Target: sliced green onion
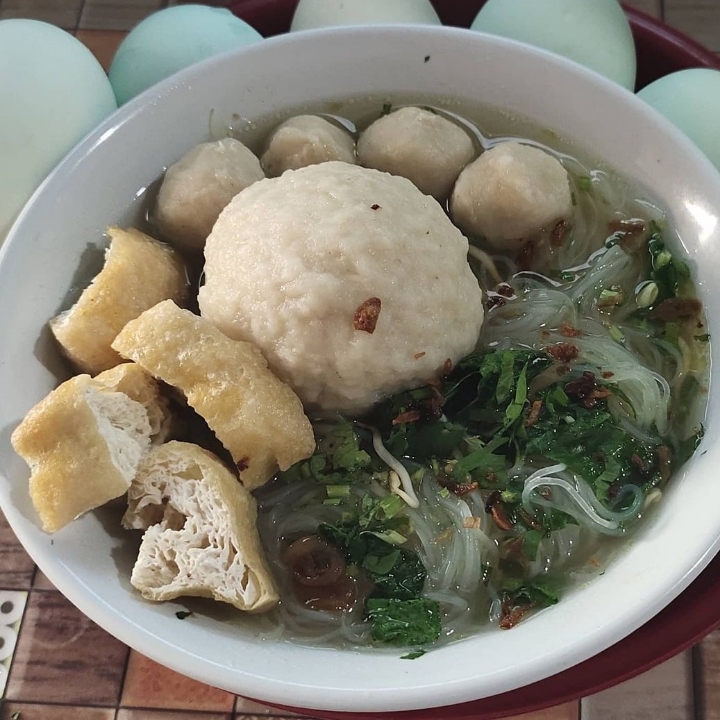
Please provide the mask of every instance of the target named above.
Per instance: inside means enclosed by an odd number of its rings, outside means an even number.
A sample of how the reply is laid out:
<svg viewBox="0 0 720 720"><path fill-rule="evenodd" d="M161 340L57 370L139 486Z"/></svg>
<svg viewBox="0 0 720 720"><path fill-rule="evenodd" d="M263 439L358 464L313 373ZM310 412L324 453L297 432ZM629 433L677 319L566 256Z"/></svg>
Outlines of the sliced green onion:
<svg viewBox="0 0 720 720"><path fill-rule="evenodd" d="M340 485L327 485L326 488L327 497L329 498L336 499L345 498L350 496L350 485L342 484Z"/></svg>
<svg viewBox="0 0 720 720"><path fill-rule="evenodd" d="M624 342L625 338L623 333L617 325L613 325L609 327L608 331L610 335L616 342L620 343Z"/></svg>
<svg viewBox="0 0 720 720"><path fill-rule="evenodd" d="M651 281L644 284L638 292L636 300L638 307L643 308L647 308L653 305L657 299L659 294L659 288L656 282Z"/></svg>

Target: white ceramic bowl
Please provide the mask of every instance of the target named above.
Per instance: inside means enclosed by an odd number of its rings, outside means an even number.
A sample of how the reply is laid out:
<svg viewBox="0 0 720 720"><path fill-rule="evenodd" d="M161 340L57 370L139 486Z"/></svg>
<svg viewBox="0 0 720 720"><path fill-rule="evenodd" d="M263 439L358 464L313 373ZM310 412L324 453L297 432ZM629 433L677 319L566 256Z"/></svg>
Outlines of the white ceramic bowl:
<svg viewBox="0 0 720 720"><path fill-rule="evenodd" d="M561 59L506 40L451 29L394 27L335 30L278 38L191 68L126 105L79 145L42 186L10 232L0 260L0 502L14 530L43 571L69 599L106 630L149 657L197 679L250 697L307 708L359 711L387 711L447 705L507 691L554 674L592 656L633 631L678 595L709 561L720 545L720 444L714 440L718 421L718 386L712 383L704 448L675 479L658 513L604 575L511 631L491 631L439 649L411 662L398 660L398 653L351 652L312 648L260 639L252 623L228 610L180 621L174 616L179 605L146 603L130 588L128 544L105 512L90 513L51 538L40 531L27 492L28 469L10 448L10 434L27 410L57 384L57 358L45 322L61 308L82 266L87 246L100 243L107 224L129 222L140 209L142 189L192 145L207 138L210 111L221 120L237 112L248 119L311 102L361 96L444 96L478 101L524 115L569 137L636 183L668 209L692 263L709 316L710 334L720 338L720 176L678 131L629 93L601 77Z"/></svg>

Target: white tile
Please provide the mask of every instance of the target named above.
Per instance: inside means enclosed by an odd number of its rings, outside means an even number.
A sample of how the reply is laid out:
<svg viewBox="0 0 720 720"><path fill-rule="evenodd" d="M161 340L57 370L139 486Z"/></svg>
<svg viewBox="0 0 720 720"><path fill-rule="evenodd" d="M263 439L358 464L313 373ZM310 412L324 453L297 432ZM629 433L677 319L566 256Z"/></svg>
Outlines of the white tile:
<svg viewBox="0 0 720 720"><path fill-rule="evenodd" d="M17 638L28 596L28 592L10 591L0 591L0 698L3 696L7 682L10 666L17 642Z"/></svg>

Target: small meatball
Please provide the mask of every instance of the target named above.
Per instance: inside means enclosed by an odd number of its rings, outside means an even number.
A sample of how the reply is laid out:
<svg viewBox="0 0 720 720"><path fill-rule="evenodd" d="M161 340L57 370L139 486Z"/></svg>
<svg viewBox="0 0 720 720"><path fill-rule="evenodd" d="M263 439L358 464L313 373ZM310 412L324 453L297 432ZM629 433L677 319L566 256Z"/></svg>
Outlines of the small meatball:
<svg viewBox="0 0 720 720"><path fill-rule="evenodd" d="M378 119L362 133L358 142L358 160L361 165L407 178L424 193L444 202L450 194L453 186L463 168L475 157L476 152L471 138L467 132L450 120L430 111L415 107L405 107Z"/></svg>
<svg viewBox="0 0 720 720"><path fill-rule="evenodd" d="M497 249L512 252L519 250L523 241L537 238L544 231L551 231L557 224L570 216L572 207L571 193L567 173L558 160L539 149L514 142L505 142L488 150L462 171L455 186L451 201L451 215L454 222L468 235L482 236Z"/></svg>
<svg viewBox="0 0 720 720"><path fill-rule="evenodd" d="M243 143L231 138L197 145L166 171L158 196L155 220L160 231L170 242L187 249L198 251L202 250L204 243L220 213L235 195L253 183L265 177L258 158Z"/></svg>
<svg viewBox="0 0 720 720"><path fill-rule="evenodd" d="M356 155L355 142L347 131L318 116L301 115L288 119L275 129L268 140L266 149L261 159L261 163L268 177L277 177L287 170L300 168L329 161L340 161L354 164Z"/></svg>

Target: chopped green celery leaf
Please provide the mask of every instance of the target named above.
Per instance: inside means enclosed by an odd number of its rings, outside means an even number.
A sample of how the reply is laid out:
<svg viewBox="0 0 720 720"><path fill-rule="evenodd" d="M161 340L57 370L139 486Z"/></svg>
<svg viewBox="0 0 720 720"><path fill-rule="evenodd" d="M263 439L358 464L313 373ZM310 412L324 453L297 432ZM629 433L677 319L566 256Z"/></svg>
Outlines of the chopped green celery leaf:
<svg viewBox="0 0 720 720"><path fill-rule="evenodd" d="M406 646L423 645L433 642L439 637L441 630L440 606L437 601L425 599L415 599L407 600L371 598L366 601L366 614L372 622L372 638L377 642L394 645Z"/></svg>
<svg viewBox="0 0 720 720"><path fill-rule="evenodd" d="M500 356L501 363L500 374L497 382L495 395L496 403L499 405L508 398L515 384L514 361L514 357L512 351L503 351Z"/></svg>
<svg viewBox="0 0 720 720"><path fill-rule="evenodd" d="M501 492L500 497L505 506L510 520L514 526L520 530L525 529L524 533L530 533L537 530L543 537L554 531L561 529L570 524L578 524L575 519L562 511L546 508L536 516L529 515L524 509L522 503L522 493L524 482L515 480L509 483L509 487ZM537 537L531 534L525 541L531 543L526 552L533 552L531 547ZM526 551L524 544L522 549ZM540 524L540 529L536 528Z"/></svg>
<svg viewBox="0 0 720 720"><path fill-rule="evenodd" d="M569 399L567 395L559 384L556 384L549 389L544 395L543 400L550 413L556 412L560 408L565 408L569 403Z"/></svg>
<svg viewBox="0 0 720 720"><path fill-rule="evenodd" d="M517 381L514 399L505 411L506 423L508 427L520 417L524 408L527 397L527 365L524 365Z"/></svg>
<svg viewBox="0 0 720 720"><path fill-rule="evenodd" d="M617 425L608 412L600 407L588 409L578 405L571 405L563 410L563 415L552 415L542 418L536 425L527 429L529 440L526 447L527 455L538 454L556 462L565 463L571 471L575 472L593 485L597 496L602 501L607 501L607 491L612 483L622 480L642 485L652 481L655 465L651 446L646 446Z"/></svg>
<svg viewBox="0 0 720 720"><path fill-rule="evenodd" d="M400 551L396 550L386 555L379 556L370 554L366 555L362 562L363 567L370 572L381 575L385 575L390 572L400 556Z"/></svg>
<svg viewBox="0 0 720 720"><path fill-rule="evenodd" d="M560 598L562 585L560 581L547 577L542 577L528 582L519 578L507 578L501 590L501 594L508 594L511 605L527 605L539 608L546 607L556 604Z"/></svg>
<svg viewBox="0 0 720 720"><path fill-rule="evenodd" d="M424 566L417 553L397 546L386 539L394 539L393 530L377 531L363 530L356 520L337 525L321 524L318 529L318 535L327 541L337 546L344 554L348 563L363 567L375 584L375 595L404 599L417 598L422 590L427 574Z"/></svg>
<svg viewBox="0 0 720 720"><path fill-rule="evenodd" d="M328 459L334 468L349 471L355 471L367 468L371 463L371 459L368 453L360 449L359 438L353 425L349 422L344 422L332 430L332 447L328 455Z"/></svg>
<svg viewBox="0 0 720 720"><path fill-rule="evenodd" d="M358 436L352 423L345 421L334 427L327 437L323 438L315 452L310 458L294 465L288 470L279 475L287 482L311 479L326 485L349 485L359 481L368 480L371 474L372 459L368 453L360 449Z"/></svg>
<svg viewBox="0 0 720 720"><path fill-rule="evenodd" d="M418 555L414 552L403 548L394 549L393 555L398 553L392 567L385 572L372 571L368 568L371 578L376 585L372 596L407 600L420 597L427 575L426 570Z"/></svg>
<svg viewBox="0 0 720 720"><path fill-rule="evenodd" d="M412 660L417 659L425 655L427 651L423 649L419 649L414 651L413 651L402 656L400 659Z"/></svg>
<svg viewBox="0 0 720 720"><path fill-rule="evenodd" d="M463 423L469 430L487 440L499 433L507 430L508 420L517 414L518 403L534 378L553 363L552 358L532 350L514 350L492 351L481 354L474 353L461 360L442 385L441 392L446 399L443 409L447 417L453 421ZM523 373L526 387L517 388ZM510 420L514 432L519 427Z"/></svg>
<svg viewBox="0 0 720 720"><path fill-rule="evenodd" d="M394 545L404 544L408 540L405 536L394 530L388 530L383 532L375 531L364 531L369 533L389 544Z"/></svg>
<svg viewBox="0 0 720 720"><path fill-rule="evenodd" d="M408 426L406 455L417 460L432 458L446 459L452 456L454 451L461 447L467 431L463 425L446 421L439 421L430 423L418 423Z"/></svg>
<svg viewBox="0 0 720 720"><path fill-rule="evenodd" d="M531 561L535 560L540 542L546 533L540 530L530 529L524 533L523 538L522 551L526 558Z"/></svg>
<svg viewBox="0 0 720 720"><path fill-rule="evenodd" d="M648 251L650 255L652 268L650 275L657 285L659 290L656 305L666 299L677 296L682 289L682 285L690 276L689 269L685 263L675 258L666 248L659 231L652 234L648 242Z"/></svg>
<svg viewBox="0 0 720 720"><path fill-rule="evenodd" d="M458 461L454 466L452 472L453 479L461 483L467 482L468 476L475 478L483 478L491 471L497 474L505 470L507 464L505 456L495 454L495 450L502 446L507 444L507 439L499 436L480 449L470 453Z"/></svg>

